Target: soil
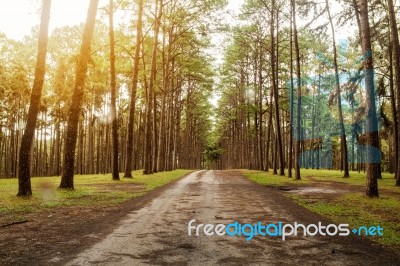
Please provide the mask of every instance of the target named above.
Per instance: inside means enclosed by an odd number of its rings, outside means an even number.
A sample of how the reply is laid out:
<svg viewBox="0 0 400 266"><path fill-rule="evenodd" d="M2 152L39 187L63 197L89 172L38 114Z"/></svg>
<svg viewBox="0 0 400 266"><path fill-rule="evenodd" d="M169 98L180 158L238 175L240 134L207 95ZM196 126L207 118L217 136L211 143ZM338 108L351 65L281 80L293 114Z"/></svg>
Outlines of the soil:
<svg viewBox="0 0 400 266"><path fill-rule="evenodd" d="M317 264L330 265L397 265L400 260L399 253L363 238L353 236L345 237L289 237L285 242L276 237L255 236L251 241L247 241L242 237L188 236L188 222L196 218L196 223L227 224L236 221L243 223L255 223L259 221L273 223L280 221L287 223L297 222L306 224L317 223L330 224L328 220L303 208L284 195L293 189L278 189L258 185L246 179L237 171L198 171L180 180L136 198L116 207L97 208L89 207L52 209L31 214L25 222L0 228L0 265L172 265L213 265L217 264L230 265L264 264L275 265ZM343 184L330 184L326 183L309 188L293 188L301 191L291 193L313 193L328 200L342 192L351 191L357 188Z"/></svg>
<svg viewBox="0 0 400 266"><path fill-rule="evenodd" d="M173 185L176 181L149 192L144 195L128 201L118 206L110 207L70 207L54 208L25 215L23 219L13 223L14 217L0 217L0 260L0 265L61 265L70 259L82 250L91 246L99 241L112 231L118 224L121 219L132 211L140 209ZM117 189L126 190L128 186L125 184L121 187L114 187L104 186L104 191ZM135 188L139 191L143 191L143 186L133 185L129 187L130 192Z"/></svg>

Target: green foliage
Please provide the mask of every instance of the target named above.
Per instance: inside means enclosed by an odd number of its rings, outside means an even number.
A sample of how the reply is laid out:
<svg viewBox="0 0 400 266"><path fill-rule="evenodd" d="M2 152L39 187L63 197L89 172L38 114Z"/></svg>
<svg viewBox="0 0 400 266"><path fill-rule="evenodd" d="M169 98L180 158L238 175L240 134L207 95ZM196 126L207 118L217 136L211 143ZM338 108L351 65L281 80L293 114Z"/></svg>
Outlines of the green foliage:
<svg viewBox="0 0 400 266"><path fill-rule="evenodd" d="M206 162L205 161L206 167L208 169L212 168L213 164L217 162L222 154L223 151L214 145L212 146L208 146L205 151L204 154Z"/></svg>

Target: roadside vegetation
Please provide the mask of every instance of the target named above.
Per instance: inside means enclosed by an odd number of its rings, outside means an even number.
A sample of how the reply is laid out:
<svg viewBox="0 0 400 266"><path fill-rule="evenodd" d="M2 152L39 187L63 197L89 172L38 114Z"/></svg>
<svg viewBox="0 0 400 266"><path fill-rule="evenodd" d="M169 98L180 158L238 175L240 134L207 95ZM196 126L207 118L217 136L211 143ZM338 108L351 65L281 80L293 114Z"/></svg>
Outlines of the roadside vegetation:
<svg viewBox="0 0 400 266"><path fill-rule="evenodd" d="M35 193L31 198L15 197L15 192L18 185L15 179L0 179L0 220L0 225L24 220L24 215L29 213L46 210L51 208L68 207L100 207L115 206L133 198L139 197L150 191L174 181L182 177L191 172L190 170L177 170L169 172L157 173L150 175L143 175L142 171L136 171L132 172L134 178L125 178L118 181L112 181L110 174L85 175L76 175L76 188L70 191L58 189L59 177L48 177L32 178L32 187Z"/></svg>
<svg viewBox="0 0 400 266"><path fill-rule="evenodd" d="M394 248L400 248L400 192L397 187L393 186L393 174L384 173L378 183L381 194L379 198L372 199L361 193L365 188L365 173L350 172L352 178L342 178L343 174L339 171L324 171L318 170L302 169L302 180L298 181L291 179L275 175L268 172L244 170L241 171L248 179L259 184L267 186L274 187L283 191L285 196L289 197L302 206L331 220L336 223L347 223L352 227L367 226L375 226L380 225L384 230L384 237L367 237L370 239L384 245L390 246ZM307 192L307 188L319 188L329 190L331 193Z"/></svg>

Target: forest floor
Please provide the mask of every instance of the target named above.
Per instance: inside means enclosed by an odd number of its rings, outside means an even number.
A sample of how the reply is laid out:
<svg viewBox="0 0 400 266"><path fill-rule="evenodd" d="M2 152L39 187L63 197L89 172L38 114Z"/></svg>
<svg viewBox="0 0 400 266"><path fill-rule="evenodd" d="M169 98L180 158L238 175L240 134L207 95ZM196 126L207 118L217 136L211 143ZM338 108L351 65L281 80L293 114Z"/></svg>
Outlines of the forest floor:
<svg viewBox="0 0 400 266"><path fill-rule="evenodd" d="M119 205L101 208L87 207L64 207L32 214L32 221L1 228L0 249L0 260L2 265L139 265L147 264L156 265L212 265L221 264L228 265L267 264L292 265L298 264L349 265L394 265L400 261L399 252L373 241L369 238L351 235L347 237L306 237L302 235L288 237L285 242L278 237L255 236L250 241L246 241L246 237L239 237L194 235L188 236L188 222L195 218L194 227L200 223L219 224L228 224L237 221L241 223L276 223L280 221L284 223L328 224L333 222L298 204L301 193L315 193L327 200L334 200L333 196L338 191L358 190L349 185L321 183L321 186L311 185L312 180L305 180L292 186L262 186L248 180L238 171L200 171L191 174L177 181ZM326 193L335 189L335 193Z"/></svg>
<svg viewBox="0 0 400 266"><path fill-rule="evenodd" d="M171 186L173 182L193 171L177 170L172 172L159 173L148 176L143 176L140 171L133 172L134 179L121 179L121 181L111 181L111 175L88 175L75 177L75 191L69 191L57 190L59 177L32 178L33 196L26 199L16 197L17 183L16 179L0 179L0 265L50 265L54 264L86 247L90 246L112 231L123 217L133 210L140 209Z"/></svg>
<svg viewBox="0 0 400 266"><path fill-rule="evenodd" d="M242 173L255 183L261 184L283 192L284 195L292 199L298 204L312 211L330 219L336 223L347 223L354 227L379 225L384 228L384 237L370 237L371 240L400 251L400 188L395 186L395 180L392 174L382 173L382 179L378 180L380 196L379 198L370 198L365 195L365 173L350 172L350 178L342 178L343 173L339 171L333 171L306 169L302 169L301 173L302 177L302 181L296 181L292 178L282 177L264 172L243 170Z"/></svg>

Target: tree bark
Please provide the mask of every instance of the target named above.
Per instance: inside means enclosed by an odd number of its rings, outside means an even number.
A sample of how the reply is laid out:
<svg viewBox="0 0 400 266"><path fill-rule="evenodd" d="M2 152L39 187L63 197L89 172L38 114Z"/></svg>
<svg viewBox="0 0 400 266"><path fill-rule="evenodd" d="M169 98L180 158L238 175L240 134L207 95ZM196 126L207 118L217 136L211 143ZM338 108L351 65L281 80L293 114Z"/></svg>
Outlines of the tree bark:
<svg viewBox="0 0 400 266"><path fill-rule="evenodd" d="M140 53L142 40L142 30L143 4L143 0L139 0L138 18L137 25L136 41L135 52L134 65L132 83L131 89L130 104L128 123L127 138L126 154L125 169L124 178L133 178L131 173L133 166L132 167L133 159L134 133L135 115L136 101L137 87L139 72Z"/></svg>
<svg viewBox="0 0 400 266"><path fill-rule="evenodd" d="M111 93L111 108L112 130L112 180L120 180L119 175L119 147L118 124L118 120L116 104L117 87L116 80L115 54L115 50L114 17L114 7L113 0L110 0L109 15L109 28L110 50L110 61Z"/></svg>
<svg viewBox="0 0 400 266"><path fill-rule="evenodd" d="M301 180L300 169L300 155L301 133L301 104L302 100L301 85L302 81L301 79L300 56L297 27L296 20L296 9L295 0L291 0L293 20L293 24L294 42L296 57L296 62L297 84L297 112L296 126L297 130L296 134L297 140L296 138L295 155L295 180Z"/></svg>
<svg viewBox="0 0 400 266"><path fill-rule="evenodd" d="M74 189L74 184L73 179L74 175L75 153L77 138L79 118L81 114L82 110L84 91L86 76L90 55L90 51L96 17L98 4L99 0L91 0L89 6L85 27L82 39L82 43L76 71L75 84L68 116L67 129L65 144L64 154L63 171L60 186L60 188L70 189Z"/></svg>
<svg viewBox="0 0 400 266"><path fill-rule="evenodd" d="M154 84L156 80L156 74L157 70L156 67L157 61L156 59L158 47L158 38L160 26L160 21L162 16L163 4L163 0L159 0L157 4L158 13L156 19L154 27L154 40L152 54L152 58L150 74L149 86L147 94L146 119L145 141L144 168L143 172L145 175L153 173L153 145L154 132L155 128L152 128L152 109L154 108L153 101L155 101L154 92Z"/></svg>
<svg viewBox="0 0 400 266"><path fill-rule="evenodd" d="M18 176L18 196L28 196L32 195L31 182L30 177L31 172L30 168L31 160L31 149L35 131L39 110L46 68L46 60L48 37L49 22L50 18L51 0L43 0L41 19L38 44L38 48L37 61L35 71L35 76L31 96L26 127L22 138L19 155Z"/></svg>
<svg viewBox="0 0 400 266"><path fill-rule="evenodd" d="M341 92L339 72L338 67L337 56L337 52L335 36L335 31L332 19L328 0L326 0L326 6L328 14L329 22L331 27L333 47L333 60L335 71L335 77L337 100L338 115L340 126L341 150L341 168L344 172L343 178L347 178L351 176L349 174L348 159L347 144L346 135L343 116L341 100Z"/></svg>
<svg viewBox="0 0 400 266"><path fill-rule="evenodd" d="M397 109L394 104L396 102L393 87L392 88L391 93L394 123L394 131L395 139L394 143L395 145L394 150L395 148L396 161L395 165L396 173L395 171L396 182L396 186L400 186L400 164L399 151L400 137L399 133L400 129L400 117L397 112L400 110L400 46L398 33L395 13L394 8L393 0L388 0L389 16L390 25L391 31L391 39L392 55L394 65L395 73L395 86L397 93Z"/></svg>
<svg viewBox="0 0 400 266"><path fill-rule="evenodd" d="M359 6L357 2L357 0L352 0L352 4L354 9L357 25L360 33L360 42L359 42L361 45L362 41L361 28L361 24L360 15Z"/></svg>
<svg viewBox="0 0 400 266"><path fill-rule="evenodd" d="M378 188L378 184L377 180L380 175L380 163L376 162L378 155L374 148L379 149L378 123L376 111L374 75L373 58L372 54L370 30L368 11L368 4L367 0L360 0L360 16L361 26L362 48L364 55L365 87L366 85L366 111L367 115L366 122L366 142L367 146L366 155L367 172L366 177L366 195L370 197L379 197Z"/></svg>
<svg viewBox="0 0 400 266"><path fill-rule="evenodd" d="M288 147L289 151L288 160L288 177L290 178L292 177L293 159L293 144L294 112L294 76L293 55L293 9L291 9L290 14L290 95L290 100L289 104L290 108L290 113L289 134L289 143Z"/></svg>
<svg viewBox="0 0 400 266"><path fill-rule="evenodd" d="M279 173L280 176L284 176L284 159L283 152L282 137L280 123L279 100L279 93L277 81L275 47L275 23L274 19L275 9L275 0L272 0L271 17L270 33L271 35L271 62L272 80L272 84L274 92L275 110L276 137L277 144L276 145L277 152L276 152L279 157L280 170Z"/></svg>

